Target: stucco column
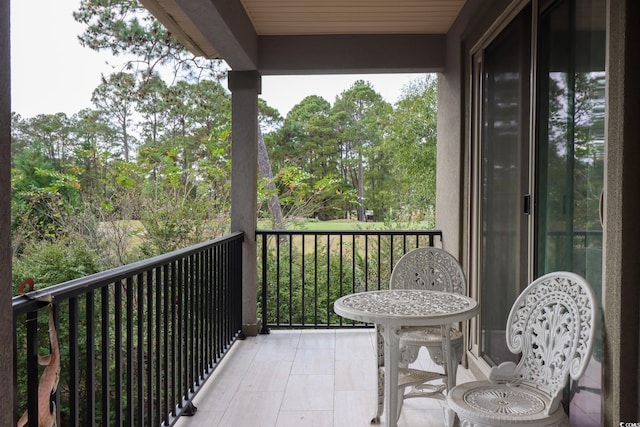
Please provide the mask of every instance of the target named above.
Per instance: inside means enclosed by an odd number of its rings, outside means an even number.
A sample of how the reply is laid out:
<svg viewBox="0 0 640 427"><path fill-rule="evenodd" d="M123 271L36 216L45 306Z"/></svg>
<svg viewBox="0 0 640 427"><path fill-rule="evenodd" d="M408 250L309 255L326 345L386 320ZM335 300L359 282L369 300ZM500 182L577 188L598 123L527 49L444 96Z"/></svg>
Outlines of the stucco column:
<svg viewBox="0 0 640 427"><path fill-rule="evenodd" d="M260 329L260 321L257 317L257 268L255 235L257 219L257 151L258 119L258 96L261 91L261 75L256 71L230 71L228 77L228 86L232 93L232 147L231 151L232 161L231 186L231 232L244 231L242 284L243 288L243 333L247 336L256 336Z"/></svg>
<svg viewBox="0 0 640 427"><path fill-rule="evenodd" d="M0 349L0 378L4 379L7 386L0 388L0 425L6 426L15 425L11 380L13 373L13 327L12 314L11 251L10 178L11 139L10 134L11 111L10 70L10 0L0 0L0 341L2 345Z"/></svg>
<svg viewBox="0 0 640 427"><path fill-rule="evenodd" d="M607 101L605 192L605 232L603 284L604 326L604 367L603 388L604 410L603 426L616 426L623 422L640 422L640 337L639 322L640 289L638 282L640 275L640 266L638 254L640 238L640 223L638 213L640 209L640 146L638 142L640 133L640 80L637 73L640 68L640 58L637 53L640 48L640 4L635 0L608 1L607 50Z"/></svg>

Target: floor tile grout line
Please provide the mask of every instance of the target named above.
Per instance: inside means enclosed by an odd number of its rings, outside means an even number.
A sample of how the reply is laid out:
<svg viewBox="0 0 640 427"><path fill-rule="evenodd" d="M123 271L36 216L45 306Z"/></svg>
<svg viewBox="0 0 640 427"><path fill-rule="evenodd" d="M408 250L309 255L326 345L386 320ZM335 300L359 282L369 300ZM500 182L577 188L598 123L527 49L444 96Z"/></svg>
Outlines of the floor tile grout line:
<svg viewBox="0 0 640 427"><path fill-rule="evenodd" d="M283 411L283 406L288 386L291 380L293 369L297 355L300 342L301 338L301 333L298 333L298 338L296 342L294 355L289 371L287 379L280 403L278 409L278 413L276 417L276 425L278 425L278 422Z"/></svg>
<svg viewBox="0 0 640 427"><path fill-rule="evenodd" d="M306 425L320 425L324 427L342 427L349 418L345 418L345 410L351 412L355 410L362 416L369 417L369 403L368 390L360 390L357 380L352 385L351 372L356 368L358 361L370 363L372 359L366 356L366 349L374 350L375 334L371 331L367 334L354 334L353 339L340 337L341 331L316 331L304 337L304 332L296 332L295 337L279 336L272 340L267 336L252 337L234 349L234 354L228 356L238 356L243 352L247 352L236 374L237 381L231 390L225 385L227 391L232 392L232 397L224 407L217 411L217 420L206 418L194 423L184 423L183 427L215 426L220 427L225 426L239 416L239 426L249 426L252 421L241 413L237 414L238 402L246 402L249 396L244 394L247 390L242 388L242 384L248 381L256 386L253 390L270 393L271 375L259 378L257 376L266 369L263 363L272 360L288 361L293 352L293 360L285 369L278 372L279 384L285 383L284 392L279 392L279 396L272 399L269 408L270 418L275 425L268 427L297 427L302 422ZM308 375L325 375L331 373L333 377L325 378L323 388L332 385L332 397L325 409L307 409L298 407L289 400L285 407L285 394L294 380L299 382L300 378L294 378L294 364L296 360L303 365L316 363L312 360L303 360L314 353L314 349L321 350L325 361L323 370L316 373L310 368ZM410 405L414 399L409 399L404 423L414 423L424 413L434 425L439 425L442 414L443 402L436 401L436 405L423 406L422 399L415 399L416 405ZM425 357L426 353L423 351L418 363L430 366L434 363ZM346 346L353 343L355 352L351 358L346 357ZM327 362L331 362L333 370L329 371L325 370ZM288 398L296 400L296 393L292 393ZM291 412L300 412L300 420ZM346 408L343 399L349 399ZM335 390L338 385L345 390ZM356 396L363 391L367 391L364 395ZM361 375L359 368L355 376ZM294 387L299 387L301 383L296 383ZM356 362L353 367L348 364Z"/></svg>

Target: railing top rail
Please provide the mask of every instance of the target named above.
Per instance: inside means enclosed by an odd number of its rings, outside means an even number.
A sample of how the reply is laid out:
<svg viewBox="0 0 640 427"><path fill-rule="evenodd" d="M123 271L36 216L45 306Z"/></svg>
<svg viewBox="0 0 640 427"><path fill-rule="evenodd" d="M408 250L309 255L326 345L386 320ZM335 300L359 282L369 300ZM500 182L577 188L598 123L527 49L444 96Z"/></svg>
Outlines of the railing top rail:
<svg viewBox="0 0 640 427"><path fill-rule="evenodd" d="M147 259L66 282L48 287L44 289L30 292L28 296L14 296L12 303L14 316L26 313L42 307L49 302L58 302L82 295L114 282L146 272L150 269L167 264L199 252L209 247L237 240L243 240L244 232L234 232L226 236Z"/></svg>
<svg viewBox="0 0 640 427"><path fill-rule="evenodd" d="M325 235L413 235L430 235L442 237L442 230L256 230L256 235Z"/></svg>

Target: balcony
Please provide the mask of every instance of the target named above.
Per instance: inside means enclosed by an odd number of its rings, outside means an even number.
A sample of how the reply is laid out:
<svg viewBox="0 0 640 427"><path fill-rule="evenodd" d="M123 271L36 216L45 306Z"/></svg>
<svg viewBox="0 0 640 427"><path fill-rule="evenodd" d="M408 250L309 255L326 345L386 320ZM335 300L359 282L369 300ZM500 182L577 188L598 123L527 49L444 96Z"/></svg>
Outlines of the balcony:
<svg viewBox="0 0 640 427"><path fill-rule="evenodd" d="M238 233L195 246L16 297L13 302L16 371L14 413L18 418L26 411L30 420L38 419L38 383L42 372L37 355L50 353L49 318L53 316L60 352L60 381L52 399L57 409L58 425L72 426L97 425L174 425L201 422L211 425L212 416L228 417L250 413L286 425L295 417L309 417L297 410L326 411L320 419L359 420L366 424L372 413L375 397L373 373L374 353L370 325L347 322L332 312L333 301L343 294L386 287L395 261L411 248L442 243L442 234L434 231L277 232L258 231L258 306L264 320L263 335L241 340L243 300L242 287L242 262L242 251L243 233ZM442 414L438 404L426 407L416 406L415 410ZM193 414L196 398L201 412L183 421L180 417ZM364 380L350 391L353 377ZM406 416L410 416L413 403L407 403ZM220 406L225 398L229 404L225 411ZM257 394L243 393L246 386ZM231 426L242 422L229 420ZM50 392L44 389L44 401Z"/></svg>
<svg viewBox="0 0 640 427"><path fill-rule="evenodd" d="M193 401L198 410L194 417L182 417L175 426L181 427L204 427L225 426L244 427L267 426L302 426L367 427L374 412L376 401L376 382L375 335L372 329L327 329L323 330L277 330L268 335L259 335L236 343ZM444 402L432 399L407 399L399 421L400 426L426 425L431 426L444 425L443 408ZM423 369L440 369L431 362L427 352L423 350L415 364ZM468 370L460 368L458 372L458 382L473 380Z"/></svg>

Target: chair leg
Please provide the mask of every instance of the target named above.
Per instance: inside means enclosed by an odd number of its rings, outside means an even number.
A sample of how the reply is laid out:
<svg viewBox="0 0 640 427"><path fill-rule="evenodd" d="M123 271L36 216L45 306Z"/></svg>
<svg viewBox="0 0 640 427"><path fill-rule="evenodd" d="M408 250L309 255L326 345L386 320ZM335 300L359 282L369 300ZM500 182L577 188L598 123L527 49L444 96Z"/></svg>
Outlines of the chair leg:
<svg viewBox="0 0 640 427"><path fill-rule="evenodd" d="M377 399L376 410L374 416L371 420L371 424L379 424L384 407L384 370L382 367L378 367L377 390Z"/></svg>
<svg viewBox="0 0 640 427"><path fill-rule="evenodd" d="M384 408L384 369L379 368L378 372L378 376L377 397L378 399L376 411L373 417L370 422L372 424L379 424ZM399 419L403 405L405 389L400 387L397 392L398 405L397 414L397 419Z"/></svg>
<svg viewBox="0 0 640 427"><path fill-rule="evenodd" d="M452 350L454 354L453 364L452 365L453 369L451 374L457 385L457 370L461 363L464 351L462 346L457 346L459 347L452 347ZM448 389L447 392L449 391Z"/></svg>
<svg viewBox="0 0 640 427"><path fill-rule="evenodd" d="M459 427L460 425L459 420L457 420L457 416L456 413L445 405L443 409L443 414L445 423L443 424L447 427Z"/></svg>
<svg viewBox="0 0 640 427"><path fill-rule="evenodd" d="M456 382L457 375L457 371L459 363L456 358L451 365L451 369L452 368L450 373L447 373L447 377L451 376L454 380L452 381ZM450 383L448 379L447 379L446 383L447 385L446 390L448 394L449 391L449 385Z"/></svg>
<svg viewBox="0 0 640 427"><path fill-rule="evenodd" d="M379 424L384 407L384 339L379 329L376 324L377 358L377 370L378 374L377 383L377 397L376 410L370 423Z"/></svg>
<svg viewBox="0 0 640 427"><path fill-rule="evenodd" d="M401 411L403 406L405 389L403 388L399 388L397 394L398 403L397 408L397 416L396 420L400 419Z"/></svg>

